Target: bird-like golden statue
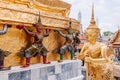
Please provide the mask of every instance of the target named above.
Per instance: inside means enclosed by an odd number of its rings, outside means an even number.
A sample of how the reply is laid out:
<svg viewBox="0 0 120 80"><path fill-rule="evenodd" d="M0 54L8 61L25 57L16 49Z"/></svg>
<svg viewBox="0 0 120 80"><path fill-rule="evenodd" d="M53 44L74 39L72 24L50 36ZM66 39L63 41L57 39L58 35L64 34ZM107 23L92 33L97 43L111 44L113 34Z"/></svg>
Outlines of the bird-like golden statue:
<svg viewBox="0 0 120 80"><path fill-rule="evenodd" d="M97 42L98 37L100 33L100 29L97 26L94 19L94 4L92 7L92 16L89 27L86 30L86 34L89 41L90 42L85 43L80 53L77 57L79 58L77 59L85 60L86 64L86 80L113 80L113 61L111 55L115 53L114 52L113 48L108 47L107 45L103 43Z"/></svg>

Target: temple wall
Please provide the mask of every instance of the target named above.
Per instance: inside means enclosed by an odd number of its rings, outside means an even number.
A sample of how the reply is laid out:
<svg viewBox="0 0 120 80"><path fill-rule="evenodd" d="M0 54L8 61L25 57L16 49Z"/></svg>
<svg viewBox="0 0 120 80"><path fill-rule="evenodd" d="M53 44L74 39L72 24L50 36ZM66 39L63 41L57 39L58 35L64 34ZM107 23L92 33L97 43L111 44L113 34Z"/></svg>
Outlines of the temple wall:
<svg viewBox="0 0 120 80"><path fill-rule="evenodd" d="M85 80L83 79L84 77L81 72L82 68L81 67L81 62L78 60L65 60L63 63L59 63L55 61L50 64L40 64L30 65L30 67L26 68L20 68L19 66L13 67L12 66L11 70L4 71L0 71L0 80Z"/></svg>

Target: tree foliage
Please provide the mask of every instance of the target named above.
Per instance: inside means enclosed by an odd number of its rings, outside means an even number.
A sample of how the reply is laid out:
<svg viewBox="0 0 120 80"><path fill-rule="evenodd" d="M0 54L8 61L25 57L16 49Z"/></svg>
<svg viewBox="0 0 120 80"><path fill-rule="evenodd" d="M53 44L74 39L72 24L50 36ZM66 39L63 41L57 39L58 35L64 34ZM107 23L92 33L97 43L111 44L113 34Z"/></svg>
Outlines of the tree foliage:
<svg viewBox="0 0 120 80"><path fill-rule="evenodd" d="M103 32L103 35L106 36L110 36L114 34L114 33L110 31L107 31Z"/></svg>

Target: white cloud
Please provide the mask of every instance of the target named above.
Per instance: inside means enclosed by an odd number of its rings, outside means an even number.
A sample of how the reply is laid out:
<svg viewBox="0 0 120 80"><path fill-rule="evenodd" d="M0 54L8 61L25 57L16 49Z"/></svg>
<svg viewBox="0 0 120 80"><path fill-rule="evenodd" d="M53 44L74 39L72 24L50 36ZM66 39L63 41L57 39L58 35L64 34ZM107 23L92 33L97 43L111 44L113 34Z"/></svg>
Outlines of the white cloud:
<svg viewBox="0 0 120 80"><path fill-rule="evenodd" d="M114 11L119 11L120 10L120 6L116 7L115 6Z"/></svg>

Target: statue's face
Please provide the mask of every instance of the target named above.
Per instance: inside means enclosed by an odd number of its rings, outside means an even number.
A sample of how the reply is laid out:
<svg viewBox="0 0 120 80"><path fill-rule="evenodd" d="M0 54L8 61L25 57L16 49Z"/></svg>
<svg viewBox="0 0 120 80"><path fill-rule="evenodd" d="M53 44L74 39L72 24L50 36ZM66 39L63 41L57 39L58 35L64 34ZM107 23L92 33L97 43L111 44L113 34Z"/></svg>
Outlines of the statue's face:
<svg viewBox="0 0 120 80"><path fill-rule="evenodd" d="M99 32L94 29L90 29L88 30L87 31L87 35L89 42L94 43L95 43L99 34Z"/></svg>
<svg viewBox="0 0 120 80"><path fill-rule="evenodd" d="M92 33L90 34L88 34L88 40L90 41L94 41L95 43L96 39L96 34Z"/></svg>
<svg viewBox="0 0 120 80"><path fill-rule="evenodd" d="M37 32L42 33L42 25L41 24L37 24L36 26Z"/></svg>

